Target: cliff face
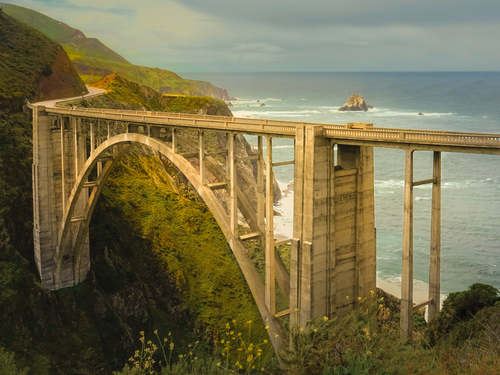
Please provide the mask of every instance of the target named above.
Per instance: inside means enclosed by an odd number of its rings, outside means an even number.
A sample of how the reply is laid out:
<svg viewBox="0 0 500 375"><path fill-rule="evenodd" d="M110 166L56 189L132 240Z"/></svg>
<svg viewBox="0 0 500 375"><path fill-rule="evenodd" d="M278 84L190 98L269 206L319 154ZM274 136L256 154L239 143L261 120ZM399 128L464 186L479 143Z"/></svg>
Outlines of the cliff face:
<svg viewBox="0 0 500 375"><path fill-rule="evenodd" d="M54 61L50 67L52 74L46 75L42 74L38 87L40 92L43 96L43 100L48 100L61 98L72 97L88 93L87 89L67 55L63 48L58 48Z"/></svg>
<svg viewBox="0 0 500 375"><path fill-rule="evenodd" d="M10 110L19 111L26 99L32 101L47 100L81 95L83 91L87 94L87 89L61 46L54 42L38 31L29 27L4 13L0 19L0 106Z"/></svg>

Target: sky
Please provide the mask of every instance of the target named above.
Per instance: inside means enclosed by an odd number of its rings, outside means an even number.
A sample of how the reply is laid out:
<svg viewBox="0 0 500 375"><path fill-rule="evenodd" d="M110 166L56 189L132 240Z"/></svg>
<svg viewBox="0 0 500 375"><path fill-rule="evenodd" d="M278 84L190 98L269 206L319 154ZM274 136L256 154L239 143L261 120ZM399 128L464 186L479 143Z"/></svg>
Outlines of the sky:
<svg viewBox="0 0 500 375"><path fill-rule="evenodd" d="M2 0L38 11L84 32L87 37L95 37L134 64L163 68L180 72L311 71L500 71L500 0L254 0L250 1L226 0Z"/></svg>

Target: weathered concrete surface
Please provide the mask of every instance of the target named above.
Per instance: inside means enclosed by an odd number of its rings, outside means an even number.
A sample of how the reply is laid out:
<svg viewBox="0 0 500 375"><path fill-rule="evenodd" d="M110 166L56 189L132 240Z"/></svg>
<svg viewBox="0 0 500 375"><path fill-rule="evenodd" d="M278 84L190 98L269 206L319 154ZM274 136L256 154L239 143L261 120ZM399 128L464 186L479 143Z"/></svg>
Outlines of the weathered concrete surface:
<svg viewBox="0 0 500 375"><path fill-rule="evenodd" d="M297 128L295 160L294 197L294 240L292 244L291 267L290 309L299 311L291 316L292 322L304 326L308 320L322 316L331 317L344 314L359 297L371 297L370 291L376 289L376 260L374 216L373 155L373 148L339 145L337 153L337 166L334 162L334 145L332 141L324 137L322 126L304 126Z"/></svg>

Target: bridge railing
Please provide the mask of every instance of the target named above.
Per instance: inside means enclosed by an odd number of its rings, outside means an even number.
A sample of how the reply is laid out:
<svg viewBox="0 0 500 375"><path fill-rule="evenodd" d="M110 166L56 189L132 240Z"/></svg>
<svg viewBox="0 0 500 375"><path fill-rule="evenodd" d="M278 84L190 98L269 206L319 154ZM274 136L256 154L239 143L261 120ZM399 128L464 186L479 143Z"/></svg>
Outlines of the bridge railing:
<svg viewBox="0 0 500 375"><path fill-rule="evenodd" d="M275 136L283 136L294 137L297 125L304 125L323 126L325 133L325 137L334 138L400 143L411 143L445 145L471 147L487 147L500 148L500 134L494 134L448 131L422 130L374 127L356 128L349 125L327 124L248 118L174 113L166 112L80 108L74 109L60 107L56 108L46 108L47 112L52 113L90 117L99 119L124 121L172 126L236 131L252 133L271 134Z"/></svg>
<svg viewBox="0 0 500 375"><path fill-rule="evenodd" d="M325 135L330 138L339 138L346 139L388 141L392 142L409 143L434 143L442 145L485 146L493 146L500 147L500 134L486 134L478 133L456 132L422 130L402 129L373 128L369 130L345 129L331 128L325 125Z"/></svg>

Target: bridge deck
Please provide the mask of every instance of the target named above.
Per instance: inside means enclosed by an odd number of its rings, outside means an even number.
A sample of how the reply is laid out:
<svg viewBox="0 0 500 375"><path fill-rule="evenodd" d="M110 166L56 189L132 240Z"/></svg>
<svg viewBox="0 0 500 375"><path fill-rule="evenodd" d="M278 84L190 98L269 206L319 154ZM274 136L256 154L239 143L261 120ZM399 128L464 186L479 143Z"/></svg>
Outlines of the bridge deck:
<svg viewBox="0 0 500 375"><path fill-rule="evenodd" d="M325 137L335 139L337 143L392 148L410 148L418 150L424 150L489 154L500 154L500 134L407 129L372 127L372 124L352 124L343 125L272 120L203 115L186 114L162 112L99 109L73 108L46 108L47 112L56 115L68 115L98 119L122 121L155 126L168 126L183 127L214 131L229 131L247 134L266 135L277 137L294 138L296 127L300 125L314 125L323 127Z"/></svg>

